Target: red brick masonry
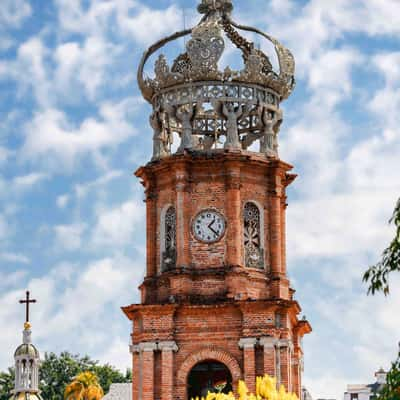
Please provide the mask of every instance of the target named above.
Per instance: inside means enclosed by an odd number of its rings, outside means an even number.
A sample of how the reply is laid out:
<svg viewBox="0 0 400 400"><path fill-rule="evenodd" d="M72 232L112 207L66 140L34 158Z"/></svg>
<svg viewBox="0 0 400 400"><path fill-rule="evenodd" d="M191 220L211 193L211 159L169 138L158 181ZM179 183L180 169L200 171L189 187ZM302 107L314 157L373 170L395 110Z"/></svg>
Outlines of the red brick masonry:
<svg viewBox="0 0 400 400"><path fill-rule="evenodd" d="M133 370L133 400L187 400L187 378L192 368L201 361L216 360L226 365L231 373L235 387L239 379L244 379L252 391L255 377L266 373L277 376L278 380L300 397L302 360L301 338L312 330L307 321L298 319L301 309L295 299L286 273L285 230L286 188L296 177L289 173L291 166L279 160L268 159L256 153L220 151L195 152L172 156L139 169L136 174L142 181L146 191L147 217L147 273L141 288L142 304L124 307L123 311L133 323L132 342ZM265 270L244 267L243 222L243 207L249 201L256 203L263 214L262 234L264 246ZM208 244L197 241L192 234L191 223L200 210L214 208L226 218L227 228L224 236L218 243ZM177 263L175 268L161 274L162 211L171 204L176 208Z"/></svg>

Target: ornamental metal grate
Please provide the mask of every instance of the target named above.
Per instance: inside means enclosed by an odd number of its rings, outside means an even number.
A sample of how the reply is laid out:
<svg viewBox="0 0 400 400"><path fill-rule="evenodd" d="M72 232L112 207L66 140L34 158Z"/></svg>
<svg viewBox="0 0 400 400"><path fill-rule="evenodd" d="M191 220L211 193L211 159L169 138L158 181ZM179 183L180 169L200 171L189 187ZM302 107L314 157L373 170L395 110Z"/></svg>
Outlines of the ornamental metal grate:
<svg viewBox="0 0 400 400"><path fill-rule="evenodd" d="M166 271L171 269L175 267L176 263L176 213L175 208L171 206L168 209L166 213L164 222L165 226L164 249L162 256L162 271Z"/></svg>
<svg viewBox="0 0 400 400"><path fill-rule="evenodd" d="M244 237L245 259L245 266L251 268L255 268L264 269L264 254L263 250L261 246L261 229L260 227L261 223L260 212L258 207L254 203L248 202L244 208Z"/></svg>

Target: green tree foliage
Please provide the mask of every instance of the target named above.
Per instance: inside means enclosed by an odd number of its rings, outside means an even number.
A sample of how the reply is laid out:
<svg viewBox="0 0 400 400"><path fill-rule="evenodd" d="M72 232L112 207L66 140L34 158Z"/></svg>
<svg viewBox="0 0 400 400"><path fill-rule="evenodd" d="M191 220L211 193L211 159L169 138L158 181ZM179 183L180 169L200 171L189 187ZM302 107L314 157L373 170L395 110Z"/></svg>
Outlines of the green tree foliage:
<svg viewBox="0 0 400 400"><path fill-rule="evenodd" d="M389 278L390 274L395 271L400 272L400 200L399 198L392 217L388 223L394 223L396 230L395 236L387 249L383 252L382 259L375 265L369 268L364 275L363 280L369 284L368 293L374 295L379 292L383 292L386 297L390 293ZM400 400L400 351L398 357L392 365L387 377L387 383L384 388L378 396L379 400Z"/></svg>
<svg viewBox="0 0 400 400"><path fill-rule="evenodd" d="M10 368L5 372L0 372L0 400L8 400L11 396L11 391L13 390L14 386L15 372L14 368Z"/></svg>
<svg viewBox="0 0 400 400"><path fill-rule="evenodd" d="M90 371L97 375L99 382L105 393L108 393L111 383L120 383L131 382L131 371L127 370L124 374L108 364L102 365L86 356L82 357L66 352L62 352L59 356L53 353L45 354L45 357L40 367L40 389L42 392L42 397L46 400L62 400L66 386L79 374L86 371ZM14 386L14 370L9 368L8 372L0 373L0 400L9 400L11 391Z"/></svg>
<svg viewBox="0 0 400 400"><path fill-rule="evenodd" d="M363 280L369 284L368 293L373 295L378 292L382 292L387 296L389 293L389 275L395 271L400 271L400 199L399 199L392 217L388 223L393 223L396 227L396 233L394 238L387 249L383 252L382 259L375 265L369 268L365 274Z"/></svg>
<svg viewBox="0 0 400 400"><path fill-rule="evenodd" d="M399 351L398 359L393 363L390 371L387 376L387 383L381 392L379 396L379 400L400 400L400 353Z"/></svg>

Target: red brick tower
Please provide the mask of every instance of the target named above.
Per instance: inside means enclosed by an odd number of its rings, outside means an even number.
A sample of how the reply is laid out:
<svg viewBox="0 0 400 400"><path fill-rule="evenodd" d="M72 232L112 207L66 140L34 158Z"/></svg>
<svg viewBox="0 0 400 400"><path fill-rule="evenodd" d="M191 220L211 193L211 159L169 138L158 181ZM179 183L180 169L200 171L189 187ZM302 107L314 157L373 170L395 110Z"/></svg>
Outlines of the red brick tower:
<svg viewBox="0 0 400 400"><path fill-rule="evenodd" d="M183 400L202 395L216 387L226 391L236 387L238 379L244 379L252 392L255 388L255 377L267 373L276 377L285 387L301 396L302 349L301 338L312 330L307 321L297 319L302 309L294 299L286 271L286 247L285 228L286 188L296 177L290 173L292 167L278 158L278 133L283 118L278 104L289 96L294 86L294 60L290 52L273 38L253 28L238 25L231 18L232 0L203 0L198 9L204 16L196 27L173 35L157 43L146 52L139 68L138 79L143 95L153 106L154 111L150 119L154 132L154 153L151 161L136 172L145 187L147 210L147 263L146 276L141 287L142 299L141 304L124 307L123 311L133 323L131 352L133 359L133 400ZM191 35L184 52L169 66L165 57L161 54L155 63L155 77L143 79L144 69L148 59L164 45L185 35ZM275 72L268 57L241 35L239 30L257 33L273 43L280 66L279 72ZM222 73L218 66L227 41L231 41L242 55L244 62L243 70L234 71L227 67Z"/></svg>

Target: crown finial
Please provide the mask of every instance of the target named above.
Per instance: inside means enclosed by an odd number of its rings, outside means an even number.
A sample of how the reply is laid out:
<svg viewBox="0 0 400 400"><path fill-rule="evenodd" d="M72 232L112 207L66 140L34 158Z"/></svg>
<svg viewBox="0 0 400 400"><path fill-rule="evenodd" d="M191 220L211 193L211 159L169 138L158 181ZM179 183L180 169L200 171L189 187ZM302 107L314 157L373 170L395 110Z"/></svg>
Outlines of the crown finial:
<svg viewBox="0 0 400 400"><path fill-rule="evenodd" d="M232 12L233 8L232 0L202 0L201 4L198 7L198 11L202 14L207 14L211 12L221 11L223 13L228 14Z"/></svg>
<svg viewBox="0 0 400 400"><path fill-rule="evenodd" d="M203 152L226 150L257 152L268 158L278 158L278 136L283 118L279 103L289 97L295 85L295 61L293 55L277 40L256 28L241 25L232 20L233 0L201 0L197 10L204 15L196 26L168 36L152 45L144 54L138 68L138 83L143 95L153 106L151 121L154 132L153 140L154 146L152 161L193 150ZM192 37L186 42L185 51L171 62L161 53L155 63L153 78L146 76L145 70L148 59L168 44L188 35ZM264 38L274 46L279 69L274 69L269 56L244 36L242 32L256 34ZM243 60L243 68L233 71L229 66L223 69L220 61L227 49L226 44L235 46Z"/></svg>

